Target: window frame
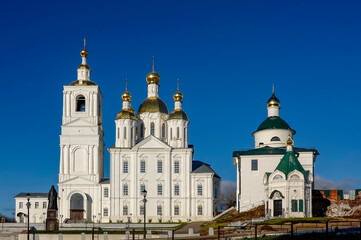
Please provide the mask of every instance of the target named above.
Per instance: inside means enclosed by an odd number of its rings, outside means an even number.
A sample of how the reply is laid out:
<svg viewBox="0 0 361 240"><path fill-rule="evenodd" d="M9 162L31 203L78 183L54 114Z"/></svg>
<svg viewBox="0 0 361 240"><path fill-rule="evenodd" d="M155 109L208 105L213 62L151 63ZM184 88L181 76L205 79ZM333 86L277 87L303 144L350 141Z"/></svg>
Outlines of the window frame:
<svg viewBox="0 0 361 240"><path fill-rule="evenodd" d="M140 173L146 173L146 161L145 160L141 160L140 163Z"/></svg>
<svg viewBox="0 0 361 240"><path fill-rule="evenodd" d="M199 196L203 196L203 185L202 184L198 184L197 187L197 195Z"/></svg>
<svg viewBox="0 0 361 240"><path fill-rule="evenodd" d="M123 196L129 196L129 188L128 184L123 184Z"/></svg>
<svg viewBox="0 0 361 240"><path fill-rule="evenodd" d="M174 161L174 173L180 173L180 162L181 161L178 160Z"/></svg>
<svg viewBox="0 0 361 240"><path fill-rule="evenodd" d="M103 194L104 198L108 198L109 196L109 188L108 187L104 187L103 192Z"/></svg>
<svg viewBox="0 0 361 240"><path fill-rule="evenodd" d="M177 205L175 205L174 208L174 214L175 216L179 216L180 214L180 207Z"/></svg>
<svg viewBox="0 0 361 240"><path fill-rule="evenodd" d="M197 208L197 215L199 215L199 216L203 215L203 206L202 205L198 205Z"/></svg>
<svg viewBox="0 0 361 240"><path fill-rule="evenodd" d="M123 205L123 216L125 216L129 214L129 210L128 205Z"/></svg>
<svg viewBox="0 0 361 240"><path fill-rule="evenodd" d="M162 196L163 194L163 185L162 184L158 184L157 187L157 194L158 196Z"/></svg>
<svg viewBox="0 0 361 240"><path fill-rule="evenodd" d="M103 215L104 217L108 217L109 213L109 211L107 207L103 208Z"/></svg>
<svg viewBox="0 0 361 240"><path fill-rule="evenodd" d="M157 163L157 173L163 173L163 161L162 160L158 160Z"/></svg>
<svg viewBox="0 0 361 240"><path fill-rule="evenodd" d="M251 162L251 171L258 171L259 167L258 169L258 159L252 159Z"/></svg>
<svg viewBox="0 0 361 240"><path fill-rule="evenodd" d="M180 189L179 184L175 184L174 187L174 194L175 196L179 196L180 194Z"/></svg>
<svg viewBox="0 0 361 240"><path fill-rule="evenodd" d="M128 160L123 160L123 173L129 173L129 164Z"/></svg>

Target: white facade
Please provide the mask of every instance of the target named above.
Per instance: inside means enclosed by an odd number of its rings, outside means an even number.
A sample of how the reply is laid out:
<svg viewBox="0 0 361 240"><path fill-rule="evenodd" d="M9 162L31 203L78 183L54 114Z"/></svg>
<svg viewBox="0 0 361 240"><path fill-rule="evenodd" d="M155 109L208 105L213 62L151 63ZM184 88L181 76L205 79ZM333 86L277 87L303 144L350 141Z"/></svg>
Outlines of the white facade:
<svg viewBox="0 0 361 240"><path fill-rule="evenodd" d="M178 91L174 94L175 108L170 115L165 104L159 97L159 84L160 77L154 70L147 76L148 88L148 96L139 107L137 116L134 115L134 111L131 106L131 96L127 89L123 95L123 109L119 112L115 121L116 129L116 142L113 148L109 148L110 156L110 184L111 188L110 221L125 221L129 217L134 221L143 221L144 201L141 193L145 188L147 192L146 215L147 222L170 221L205 220L211 219L219 210L218 196L213 193L219 191L220 178L207 164L197 161L193 161L193 148L188 147L188 129L189 121L187 115L181 108L182 94Z"/></svg>
<svg viewBox="0 0 361 240"><path fill-rule="evenodd" d="M279 117L280 103L274 93L267 103L268 117L258 128L253 134L255 142L255 148L247 150L233 152L233 162L237 170L237 208L239 212L248 210L258 205L265 204L264 189L263 181L265 172L273 172L286 152L286 145L285 143L289 135L292 139L296 132L290 128L290 127L283 119ZM314 163L318 154L317 149L295 148L293 149L299 154L298 159L304 169L309 171L310 175L313 176L314 172Z"/></svg>
<svg viewBox="0 0 361 240"><path fill-rule="evenodd" d="M29 217L30 223L44 223L46 219L48 199L47 198L48 193L30 193L30 198L29 202L30 204L29 213ZM14 197L15 199L15 218L16 222L23 223L27 223L28 220L27 215L27 204L26 193L20 193Z"/></svg>
<svg viewBox="0 0 361 240"><path fill-rule="evenodd" d="M147 75L148 89L148 97L143 101L136 114L131 105L131 94L126 90L122 96L123 101L122 109L117 115L115 122L115 142L109 150L110 154L110 179L104 179L104 149L102 119L102 96L99 86L91 81L90 68L87 64L87 57L88 53L85 48L81 51L82 63L78 68L78 79L69 85L64 86L63 97L63 114L60 139L60 161L58 191L59 202L58 207L58 216L60 221L78 221L83 220L99 222L114 222L125 221L130 217L133 222L143 221L143 197L140 192L145 188L148 193L147 197L146 212L147 221L168 221L209 220L220 210L219 197L220 178L208 164L198 161L193 161L193 147L188 146L188 117L181 107L182 95L179 90L174 94L175 106L174 110L169 115L167 106L159 97L159 84L160 77L154 70Z"/></svg>

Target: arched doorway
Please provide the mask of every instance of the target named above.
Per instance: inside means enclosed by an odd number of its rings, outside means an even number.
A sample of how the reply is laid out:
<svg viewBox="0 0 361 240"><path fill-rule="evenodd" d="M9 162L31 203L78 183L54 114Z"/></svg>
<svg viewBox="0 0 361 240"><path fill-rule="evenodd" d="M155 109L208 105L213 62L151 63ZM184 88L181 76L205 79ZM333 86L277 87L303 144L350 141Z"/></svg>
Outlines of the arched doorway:
<svg viewBox="0 0 361 240"><path fill-rule="evenodd" d="M70 201L70 220L81 220L85 217L83 215L84 213L84 199L82 195L78 193L75 193L71 196Z"/></svg>

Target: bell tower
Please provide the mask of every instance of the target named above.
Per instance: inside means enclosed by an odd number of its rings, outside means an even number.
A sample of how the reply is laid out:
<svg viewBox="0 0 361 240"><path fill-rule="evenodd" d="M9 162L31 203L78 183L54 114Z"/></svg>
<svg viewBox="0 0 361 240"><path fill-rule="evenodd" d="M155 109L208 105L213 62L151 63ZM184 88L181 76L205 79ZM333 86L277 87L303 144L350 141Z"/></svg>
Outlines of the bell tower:
<svg viewBox="0 0 361 240"><path fill-rule="evenodd" d="M98 184L103 177L103 159L104 149L102 119L102 95L99 86L90 80L91 69L87 64L87 60L88 52L85 47L85 39L84 42L84 47L80 54L82 58L82 62L77 71L77 80L64 87L63 94L63 113L60 140L60 160L59 183L80 176Z"/></svg>

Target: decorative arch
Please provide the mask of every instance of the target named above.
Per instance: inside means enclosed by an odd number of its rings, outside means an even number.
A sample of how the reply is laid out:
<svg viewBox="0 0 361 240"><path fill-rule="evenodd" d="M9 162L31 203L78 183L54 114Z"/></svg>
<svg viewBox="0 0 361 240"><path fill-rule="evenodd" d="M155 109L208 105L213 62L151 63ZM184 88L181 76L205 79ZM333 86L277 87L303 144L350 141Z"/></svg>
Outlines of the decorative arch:
<svg viewBox="0 0 361 240"><path fill-rule="evenodd" d="M268 198L273 199L274 197L277 198L284 198L283 194L278 190L274 190L270 195L270 197Z"/></svg>

